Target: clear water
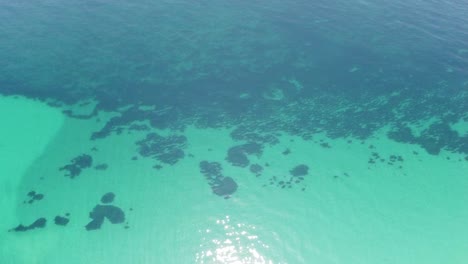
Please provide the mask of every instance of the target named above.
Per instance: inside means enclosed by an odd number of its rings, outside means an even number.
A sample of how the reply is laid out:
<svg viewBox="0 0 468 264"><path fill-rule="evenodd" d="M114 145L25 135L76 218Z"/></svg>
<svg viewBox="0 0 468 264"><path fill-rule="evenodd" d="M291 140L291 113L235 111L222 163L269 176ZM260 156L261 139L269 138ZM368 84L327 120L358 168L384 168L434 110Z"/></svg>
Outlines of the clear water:
<svg viewBox="0 0 468 264"><path fill-rule="evenodd" d="M0 0L0 237L0 263L24 264L37 263L342 263L433 263L468 264L468 47L468 5L462 1L219 1L208 0L126 1L10 1Z"/></svg>

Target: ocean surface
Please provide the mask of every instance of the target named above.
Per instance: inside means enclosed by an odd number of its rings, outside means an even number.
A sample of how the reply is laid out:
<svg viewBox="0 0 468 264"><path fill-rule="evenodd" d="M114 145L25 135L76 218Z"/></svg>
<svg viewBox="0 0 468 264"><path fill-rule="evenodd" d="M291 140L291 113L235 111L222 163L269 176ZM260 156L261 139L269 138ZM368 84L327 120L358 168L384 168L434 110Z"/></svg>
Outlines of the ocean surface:
<svg viewBox="0 0 468 264"><path fill-rule="evenodd" d="M257 263L382 264L468 264L468 15L467 1L299 0L284 1L168 0L79 0L0 1L0 263L5 264L147 264Z"/></svg>

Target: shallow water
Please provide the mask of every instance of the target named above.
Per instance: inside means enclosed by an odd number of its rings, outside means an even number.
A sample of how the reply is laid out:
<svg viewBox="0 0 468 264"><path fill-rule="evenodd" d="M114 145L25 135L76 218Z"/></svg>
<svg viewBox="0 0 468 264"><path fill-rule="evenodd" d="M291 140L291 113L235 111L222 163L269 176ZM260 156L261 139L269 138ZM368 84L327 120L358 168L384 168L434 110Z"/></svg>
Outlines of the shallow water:
<svg viewBox="0 0 468 264"><path fill-rule="evenodd" d="M58 1L14 2L0 0L0 150L0 263L298 263L441 263L460 264L468 262L468 192L468 22L465 15L468 5L454 1L289 1L155 1Z"/></svg>

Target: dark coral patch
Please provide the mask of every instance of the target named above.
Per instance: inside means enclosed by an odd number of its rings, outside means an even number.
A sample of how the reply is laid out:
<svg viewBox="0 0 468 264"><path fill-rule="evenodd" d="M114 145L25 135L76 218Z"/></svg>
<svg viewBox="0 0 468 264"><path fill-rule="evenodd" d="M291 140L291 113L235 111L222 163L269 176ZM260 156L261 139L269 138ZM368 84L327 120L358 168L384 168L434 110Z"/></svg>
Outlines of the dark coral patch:
<svg viewBox="0 0 468 264"><path fill-rule="evenodd" d="M35 202L35 201L39 201L43 199L44 198L44 194L37 193L36 191L32 191L28 192L27 196L29 197L29 201L28 199L27 203L31 204ZM25 202L26 204L26 201Z"/></svg>
<svg viewBox="0 0 468 264"><path fill-rule="evenodd" d="M114 201L115 195L113 192L109 192L105 194L101 197L101 202L105 204L110 203L112 203Z"/></svg>
<svg viewBox="0 0 468 264"><path fill-rule="evenodd" d="M230 177L225 177L221 179L220 179L214 184L212 188L214 193L217 195L222 196L228 196L232 194L236 191L238 186L236 182Z"/></svg>
<svg viewBox="0 0 468 264"><path fill-rule="evenodd" d="M424 148L430 155L438 155L442 149L451 150L449 151L464 153L468 152L468 136L459 136L457 132L453 130L448 122L435 122L426 129L421 132L419 136L414 135L409 127L403 126L395 126L388 134L389 138L396 141L406 143L417 144Z"/></svg>
<svg viewBox="0 0 468 264"><path fill-rule="evenodd" d="M253 173L257 176L261 175L261 174L263 171L263 167L261 165L257 164L252 164L250 167L250 171Z"/></svg>
<svg viewBox="0 0 468 264"><path fill-rule="evenodd" d="M120 208L116 206L110 205L99 205L99 204L94 207L92 212L90 212L89 217L93 220L84 227L89 231L92 230L100 229L106 218L113 224L119 224L125 222L125 215L124 211ZM115 197L115 194L111 192L108 192L101 197L101 203L112 203Z"/></svg>
<svg viewBox="0 0 468 264"><path fill-rule="evenodd" d="M250 163L249 158L248 160L248 155L256 155L258 156L262 154L263 150L263 146L257 143L248 143L240 145L239 145L232 147L228 150L228 154L226 160L232 164L233 166L244 167L248 166Z"/></svg>
<svg viewBox="0 0 468 264"><path fill-rule="evenodd" d="M82 155L76 157L72 159L70 164L64 166L59 169L61 171L67 171L67 173L65 176L72 178L72 179L80 175L81 171L92 166L93 160L91 156L86 154L82 154Z"/></svg>
<svg viewBox="0 0 468 264"><path fill-rule="evenodd" d="M199 163L201 173L205 175L206 177L213 178L222 177L222 168L220 163L218 162L213 162L203 161Z"/></svg>
<svg viewBox="0 0 468 264"><path fill-rule="evenodd" d="M19 225L15 228L10 230L11 231L19 232L23 232L31 230L38 228L44 228L46 225L47 220L46 219L42 217L43 218L39 218L36 220L31 224L27 226L25 226L21 224Z"/></svg>
<svg viewBox="0 0 468 264"><path fill-rule="evenodd" d="M54 223L57 225L62 226L66 226L69 222L70 221L69 218L60 216L56 216L54 219Z"/></svg>
<svg viewBox="0 0 468 264"><path fill-rule="evenodd" d="M150 127L145 124L133 124L128 127L128 130L141 131L145 131L150 130Z"/></svg>
<svg viewBox="0 0 468 264"><path fill-rule="evenodd" d="M102 163L103 164L99 164L94 167L96 170L107 170L108 168L108 164Z"/></svg>
<svg viewBox="0 0 468 264"><path fill-rule="evenodd" d="M309 167L308 166L304 164L299 164L301 165L298 165L291 170L290 169L290 174L295 177L297 177L304 176L308 174Z"/></svg>
<svg viewBox="0 0 468 264"><path fill-rule="evenodd" d="M96 205L90 213L89 216L92 220L92 221L88 223L85 227L87 231L93 230L100 229L105 219L107 219L113 224L119 224L125 222L125 214L121 208L111 205Z"/></svg>
<svg viewBox="0 0 468 264"><path fill-rule="evenodd" d="M186 146L187 140L185 136L175 135L164 137L155 133L148 133L145 139L135 142L139 147L139 152L141 156L146 157L150 157L155 159L163 163L173 165L186 156L183 150Z"/></svg>
<svg viewBox="0 0 468 264"><path fill-rule="evenodd" d="M274 145L279 143L278 139L275 135L270 132L276 130L271 127L262 127L257 124L253 130L251 127L245 125L239 126L234 130L232 131L230 135L234 140L239 141L256 142L261 144L265 144ZM255 131L259 129L265 131L263 132Z"/></svg>
<svg viewBox="0 0 468 264"><path fill-rule="evenodd" d="M286 149L281 153L284 155L289 155L291 152L292 151L288 148Z"/></svg>
<svg viewBox="0 0 468 264"><path fill-rule="evenodd" d="M236 182L230 177L223 176L221 164L217 162L202 161L199 165L200 171L205 177L208 181L208 183L212 190L216 195L223 196L227 199L231 195L237 190L238 186Z"/></svg>
<svg viewBox="0 0 468 264"><path fill-rule="evenodd" d="M248 166L250 162L247 156L241 148L234 147L228 150L228 157L225 159L228 161L233 165L235 166L244 167Z"/></svg>

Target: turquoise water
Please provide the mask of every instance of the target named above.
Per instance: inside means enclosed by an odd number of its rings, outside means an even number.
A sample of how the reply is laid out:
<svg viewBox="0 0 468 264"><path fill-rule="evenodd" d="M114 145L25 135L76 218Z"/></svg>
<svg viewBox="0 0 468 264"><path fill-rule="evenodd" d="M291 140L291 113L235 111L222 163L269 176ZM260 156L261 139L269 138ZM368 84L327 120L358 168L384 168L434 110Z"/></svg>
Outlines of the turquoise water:
<svg viewBox="0 0 468 264"><path fill-rule="evenodd" d="M455 1L266 1L66 1L0 1L0 209L0 263L294 263L399 263L468 264L468 162L468 4Z"/></svg>

